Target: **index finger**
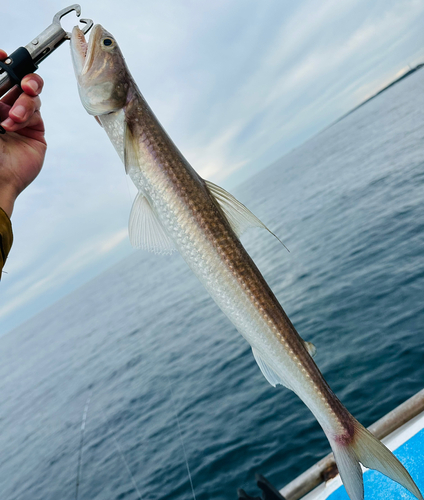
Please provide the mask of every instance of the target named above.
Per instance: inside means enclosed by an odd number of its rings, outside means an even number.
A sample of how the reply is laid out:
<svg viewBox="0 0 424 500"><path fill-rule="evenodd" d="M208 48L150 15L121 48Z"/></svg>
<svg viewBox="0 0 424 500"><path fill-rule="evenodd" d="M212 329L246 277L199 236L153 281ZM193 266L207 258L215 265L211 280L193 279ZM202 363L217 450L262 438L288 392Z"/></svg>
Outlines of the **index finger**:
<svg viewBox="0 0 424 500"><path fill-rule="evenodd" d="M34 97L41 93L44 83L43 79L38 75L32 73L24 76L20 84L21 87L24 92L33 97ZM0 49L0 61L7 59L7 53L2 49Z"/></svg>
<svg viewBox="0 0 424 500"><path fill-rule="evenodd" d="M34 97L41 93L44 83L43 79L39 75L33 74L29 74L24 77L21 82L21 87L24 92L30 96Z"/></svg>

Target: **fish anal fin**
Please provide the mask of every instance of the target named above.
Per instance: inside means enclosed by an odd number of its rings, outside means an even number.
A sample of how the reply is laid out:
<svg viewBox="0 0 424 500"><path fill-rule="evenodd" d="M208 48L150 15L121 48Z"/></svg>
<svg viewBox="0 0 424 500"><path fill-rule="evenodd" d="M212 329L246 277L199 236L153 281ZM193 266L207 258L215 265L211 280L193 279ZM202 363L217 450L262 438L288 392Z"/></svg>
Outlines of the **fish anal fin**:
<svg viewBox="0 0 424 500"><path fill-rule="evenodd" d="M259 227L265 229L271 234L288 250L284 243L257 218L249 209L224 189L209 181L205 181L207 187L210 193L218 203L234 232L239 237L250 227Z"/></svg>
<svg viewBox="0 0 424 500"><path fill-rule="evenodd" d="M268 382L274 387L278 385L282 385L290 389L289 383L285 380L270 367L262 357L258 350L252 347L252 351L254 358L258 365L262 373Z"/></svg>
<svg viewBox="0 0 424 500"><path fill-rule="evenodd" d="M142 192L139 192L134 201L130 215L129 222L129 236L131 244L136 248L142 249L161 254L169 254L175 251L174 244L159 220L148 199Z"/></svg>

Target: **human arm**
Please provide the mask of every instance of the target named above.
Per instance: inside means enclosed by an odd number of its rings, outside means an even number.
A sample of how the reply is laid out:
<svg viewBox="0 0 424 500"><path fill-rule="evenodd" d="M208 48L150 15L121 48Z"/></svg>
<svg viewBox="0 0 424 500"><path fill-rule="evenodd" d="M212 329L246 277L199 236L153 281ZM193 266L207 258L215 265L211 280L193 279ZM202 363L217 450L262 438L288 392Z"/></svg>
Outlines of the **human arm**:
<svg viewBox="0 0 424 500"><path fill-rule="evenodd" d="M12 245L13 239L12 229L10 220L5 211L0 207L0 280L1 278L1 272L5 262L8 254Z"/></svg>
<svg viewBox="0 0 424 500"><path fill-rule="evenodd" d="M10 218L17 197L36 177L40 171L43 163L46 149L46 142L44 136L44 125L39 111L41 104L39 96L43 86L43 81L40 76L32 74L25 76L21 83L21 88L16 87L0 100L0 125L6 133L0 135L0 208L5 212L0 214L0 270L10 248L12 239L10 222L5 216ZM7 57L5 52L0 49L0 61Z"/></svg>

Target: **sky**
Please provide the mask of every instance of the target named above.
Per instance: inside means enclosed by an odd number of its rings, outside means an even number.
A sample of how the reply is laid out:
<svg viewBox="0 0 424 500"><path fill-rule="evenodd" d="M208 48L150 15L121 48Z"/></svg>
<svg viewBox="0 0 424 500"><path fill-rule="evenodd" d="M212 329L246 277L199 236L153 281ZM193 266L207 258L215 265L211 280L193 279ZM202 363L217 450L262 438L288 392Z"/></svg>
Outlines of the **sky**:
<svg viewBox="0 0 424 500"><path fill-rule="evenodd" d="M216 0L212 2L204 0L83 0L82 16L101 24L116 38L139 88L170 136L200 175L230 190L304 142L413 66L424 61L424 0ZM127 223L135 191L117 155L101 127L86 113L79 100L68 43L66 42L41 64L38 73L46 80L42 98L48 150L43 170L34 183L17 199L13 215L14 243L0 285L0 335L9 331L133 252L128 240ZM68 4L50 0L6 0L2 5L2 32L0 46L9 53L28 43L51 23L54 15ZM61 21L68 32L78 21L72 12Z"/></svg>

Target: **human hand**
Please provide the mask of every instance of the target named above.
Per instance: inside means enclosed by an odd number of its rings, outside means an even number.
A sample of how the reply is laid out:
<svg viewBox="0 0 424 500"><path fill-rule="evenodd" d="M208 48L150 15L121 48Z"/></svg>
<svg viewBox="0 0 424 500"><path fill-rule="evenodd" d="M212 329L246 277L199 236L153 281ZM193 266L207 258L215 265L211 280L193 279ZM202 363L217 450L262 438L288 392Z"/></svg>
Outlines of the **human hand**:
<svg viewBox="0 0 424 500"><path fill-rule="evenodd" d="M42 167L47 146L44 136L44 125L39 111L41 104L39 95L43 87L43 81L41 77L33 73L24 77L21 83L21 88L15 87L4 97L0 101L0 125L8 133L0 134L0 206L10 218L13 208L15 199L38 175ZM0 48L0 60L4 60L8 55Z"/></svg>

